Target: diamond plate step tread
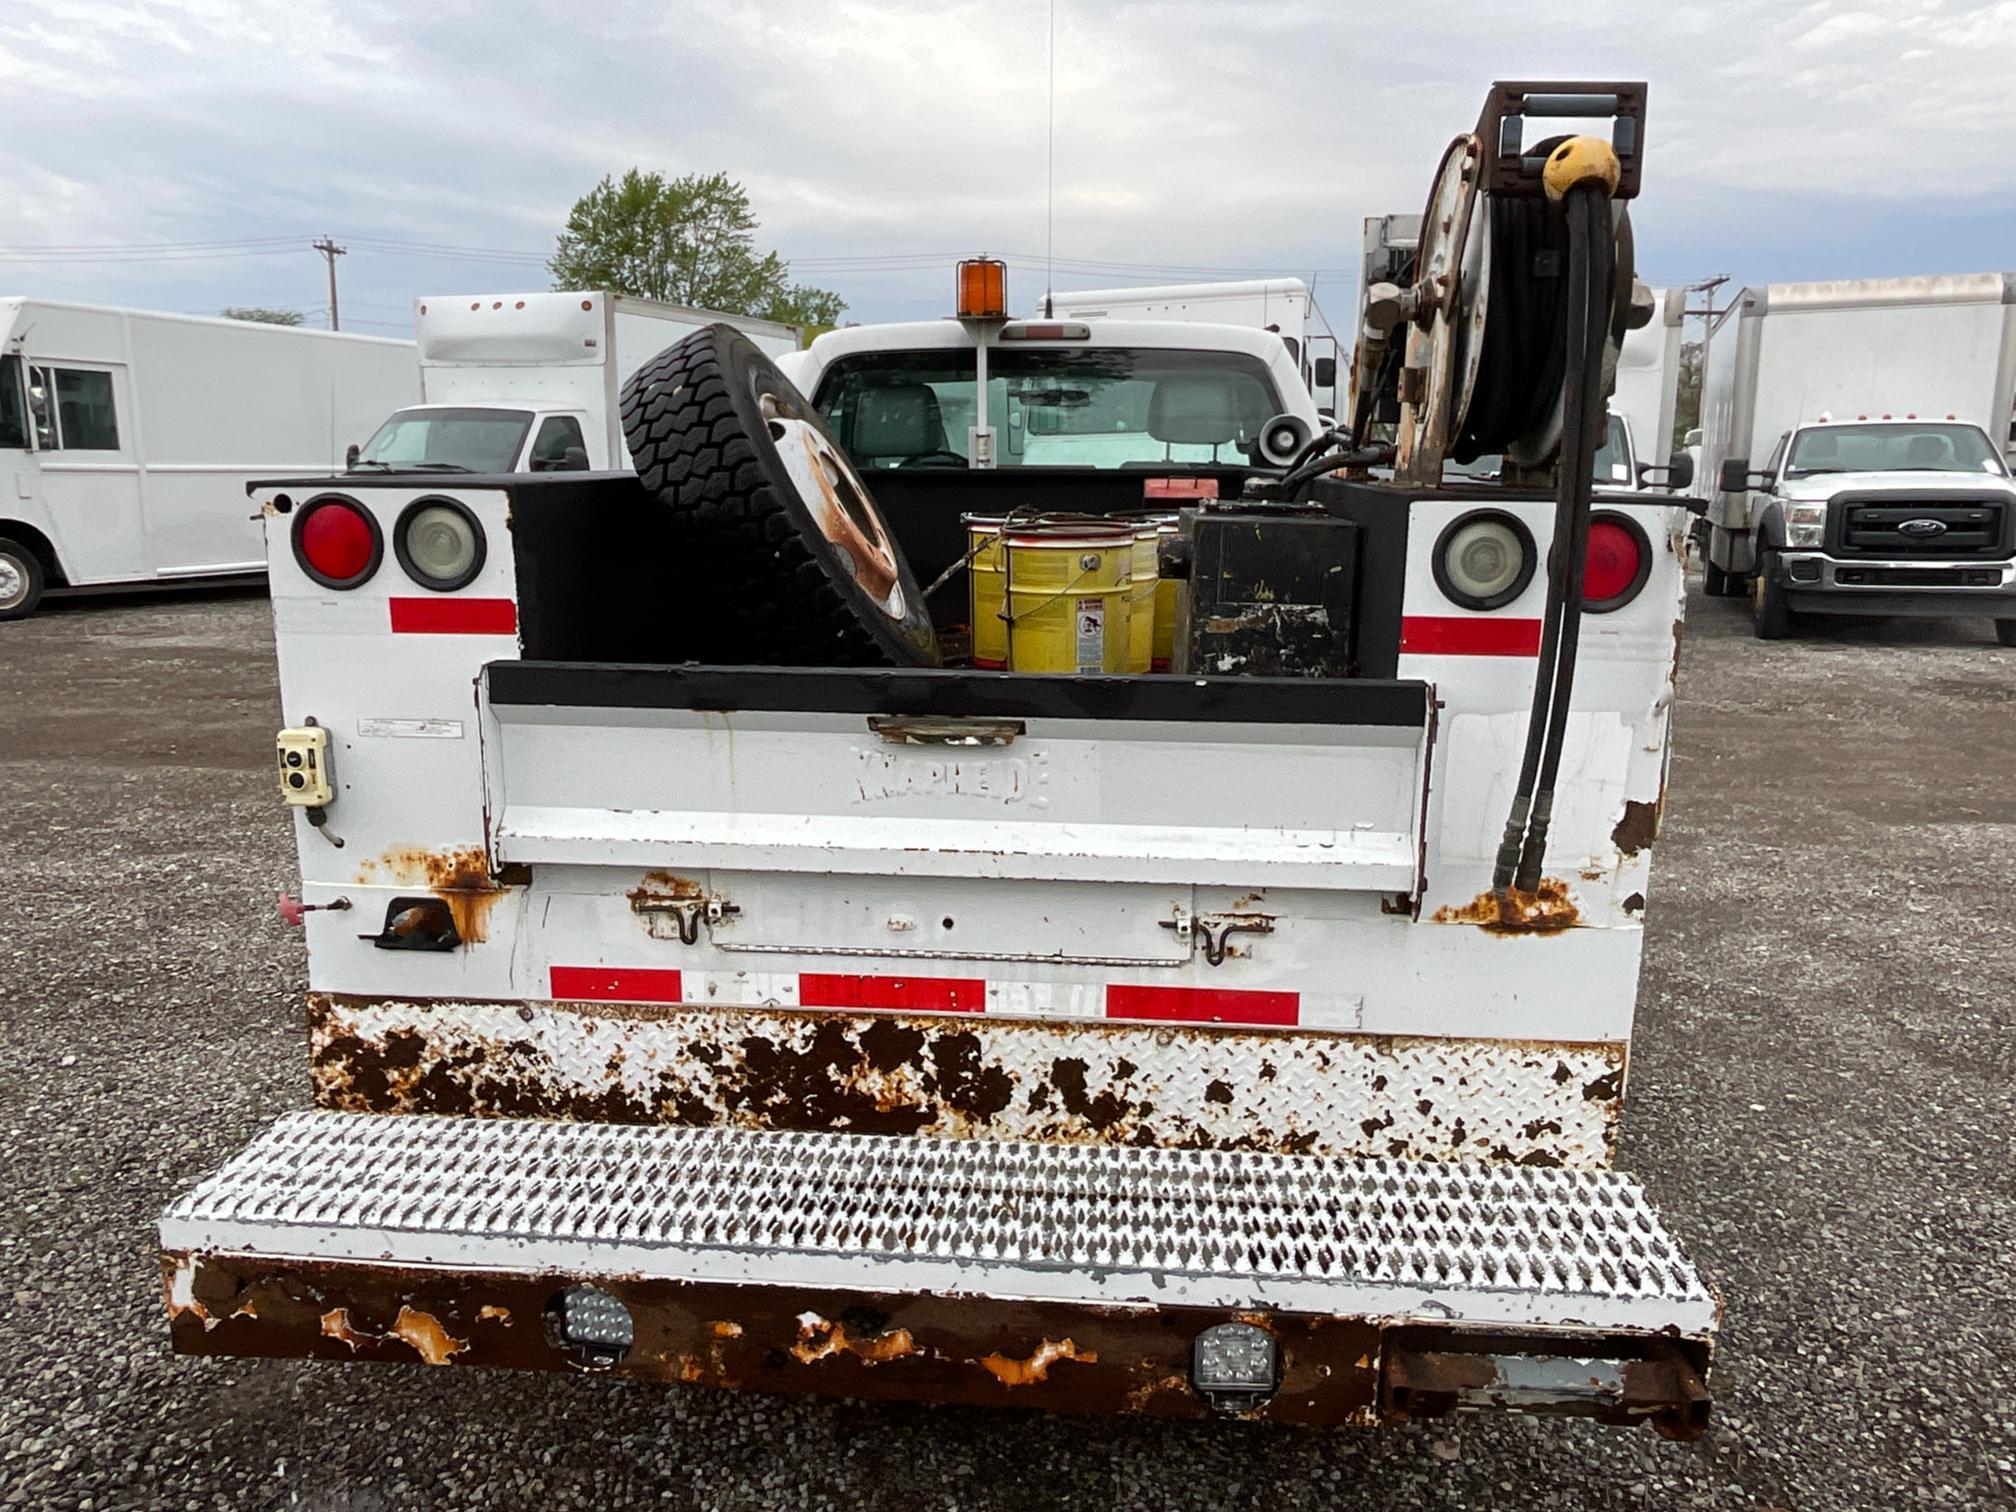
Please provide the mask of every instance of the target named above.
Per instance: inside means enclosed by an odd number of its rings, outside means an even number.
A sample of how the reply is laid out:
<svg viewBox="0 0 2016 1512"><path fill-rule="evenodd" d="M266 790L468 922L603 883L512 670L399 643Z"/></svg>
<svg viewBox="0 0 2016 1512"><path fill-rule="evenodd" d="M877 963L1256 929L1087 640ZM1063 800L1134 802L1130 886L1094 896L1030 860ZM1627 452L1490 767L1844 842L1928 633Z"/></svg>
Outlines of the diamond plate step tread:
<svg viewBox="0 0 2016 1512"><path fill-rule="evenodd" d="M891 1290L973 1291L1102 1305L1135 1302L1254 1308L1463 1322L1712 1332L1717 1305L1634 1181L1613 1172L1156 1149L370 1114L308 1113L285 1116L161 1216L164 1250L338 1261Z"/></svg>

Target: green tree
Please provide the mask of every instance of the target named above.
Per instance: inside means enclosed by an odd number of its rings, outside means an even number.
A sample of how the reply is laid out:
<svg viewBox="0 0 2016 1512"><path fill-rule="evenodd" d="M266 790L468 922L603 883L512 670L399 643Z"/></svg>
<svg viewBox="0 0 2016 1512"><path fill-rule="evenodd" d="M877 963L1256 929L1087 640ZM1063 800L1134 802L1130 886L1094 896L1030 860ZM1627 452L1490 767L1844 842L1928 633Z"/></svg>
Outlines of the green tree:
<svg viewBox="0 0 2016 1512"><path fill-rule="evenodd" d="M292 309L265 307L227 307L219 312L222 317L236 320L293 327L302 325L304 318L302 311Z"/></svg>
<svg viewBox="0 0 2016 1512"><path fill-rule="evenodd" d="M744 187L721 172L670 179L633 168L618 179L607 177L573 206L548 266L557 288L603 290L800 325L833 325L847 306L833 292L790 283L788 264L774 252L758 253L753 236L758 227Z"/></svg>
<svg viewBox="0 0 2016 1512"><path fill-rule="evenodd" d="M1699 426L1703 367L1703 348L1699 342L1687 342L1682 345L1679 356L1679 372L1676 392L1675 421L1672 445L1677 448L1683 444L1686 432Z"/></svg>

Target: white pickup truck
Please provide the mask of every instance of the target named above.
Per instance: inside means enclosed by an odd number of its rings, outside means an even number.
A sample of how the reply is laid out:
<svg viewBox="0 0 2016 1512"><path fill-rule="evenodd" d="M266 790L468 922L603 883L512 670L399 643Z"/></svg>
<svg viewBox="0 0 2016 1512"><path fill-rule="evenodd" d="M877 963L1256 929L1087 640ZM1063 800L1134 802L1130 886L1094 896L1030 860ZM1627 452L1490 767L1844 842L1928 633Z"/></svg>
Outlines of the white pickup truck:
<svg viewBox="0 0 2016 1512"><path fill-rule="evenodd" d="M394 411L348 460L352 469L489 473L603 470L627 466L616 399L621 385L639 366L685 335L717 322L736 326L764 351L776 357L798 349L801 332L793 326L598 291L549 291L536 293L428 296L414 301L422 403Z"/></svg>
<svg viewBox="0 0 2016 1512"><path fill-rule="evenodd" d="M178 1351L589 1371L744 1389L1365 1426L1469 1409L1578 1414L1689 1438L1704 1431L1717 1303L1636 1183L1613 1170L1673 695L1685 513L1657 495L1588 495L1603 366L1580 361L1562 496L1465 479L1366 480L1371 452L1320 434L1291 449L1254 432L1299 385L1267 354L1179 361L1152 331L1014 332L1000 303L902 337L836 335L795 362L811 398L725 326L689 336L626 384L622 408L636 473L448 478L368 472L263 485L284 717L276 770L297 822L314 1108L282 1118L161 1216L161 1265ZM1323 586L1337 670L1325 675L1079 675L953 668L879 618L916 599L902 559L934 550L927 518L1001 503L1093 513L1177 496L1202 596L1205 541L1286 563L1313 537L1347 542L1350 568ZM1523 184L1517 134L1487 108L1472 154L1513 143L1501 190L1533 217L1568 215L1582 331L1607 327L1613 171L1576 178L1561 212ZM1639 128L1642 85L1500 85L1493 108L1549 116L1603 104ZM1519 871L1506 869L1507 811L1522 819ZM1532 735L1539 789L1513 758Z"/></svg>

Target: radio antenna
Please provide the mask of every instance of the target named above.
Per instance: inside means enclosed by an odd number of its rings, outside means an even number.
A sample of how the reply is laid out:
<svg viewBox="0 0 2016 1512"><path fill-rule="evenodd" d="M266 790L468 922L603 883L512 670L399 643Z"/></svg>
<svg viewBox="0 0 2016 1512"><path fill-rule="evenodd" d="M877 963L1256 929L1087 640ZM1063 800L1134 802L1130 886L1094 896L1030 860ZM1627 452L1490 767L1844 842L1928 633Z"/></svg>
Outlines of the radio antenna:
<svg viewBox="0 0 2016 1512"><path fill-rule="evenodd" d="M1054 316L1054 131L1055 109L1055 28L1056 0L1048 0L1048 82L1046 164L1046 289L1044 315L1046 319Z"/></svg>

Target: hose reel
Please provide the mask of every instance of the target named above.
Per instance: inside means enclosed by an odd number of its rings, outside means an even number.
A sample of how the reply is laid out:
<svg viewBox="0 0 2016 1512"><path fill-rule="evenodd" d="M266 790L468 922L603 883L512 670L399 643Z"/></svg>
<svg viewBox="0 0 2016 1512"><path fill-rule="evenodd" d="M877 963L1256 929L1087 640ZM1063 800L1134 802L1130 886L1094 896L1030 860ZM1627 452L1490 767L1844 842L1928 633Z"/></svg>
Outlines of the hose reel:
<svg viewBox="0 0 2016 1512"><path fill-rule="evenodd" d="M1562 208L1544 193L1543 168L1568 137L1524 145L1525 119L1600 116L1611 120L1617 182L1610 192L1613 242L1612 330L1605 349L1603 388L1609 390L1623 332L1651 319L1651 299L1634 278L1632 235L1624 201L1636 193L1642 163L1643 84L1503 83L1494 86L1475 130L1456 137L1443 154L1427 201L1411 285L1379 284L1369 287L1354 377L1351 419L1353 439L1366 441L1377 383L1404 342L1397 378L1400 419L1396 434L1396 482L1439 487L1445 462L1498 452L1523 469L1539 469L1553 462L1561 443L1567 220Z"/></svg>

